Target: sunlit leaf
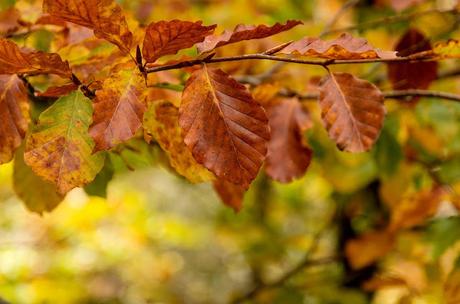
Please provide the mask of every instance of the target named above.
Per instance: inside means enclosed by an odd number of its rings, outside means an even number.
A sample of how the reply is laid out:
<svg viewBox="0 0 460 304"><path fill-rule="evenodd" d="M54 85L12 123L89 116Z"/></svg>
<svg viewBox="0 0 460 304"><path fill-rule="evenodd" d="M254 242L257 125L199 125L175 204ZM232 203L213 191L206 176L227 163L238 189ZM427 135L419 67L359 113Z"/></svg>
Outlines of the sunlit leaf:
<svg viewBox="0 0 460 304"><path fill-rule="evenodd" d="M261 166L267 152L267 143L269 136L268 120L264 110L251 96L246 88L221 70L209 68L205 65L201 70L195 71L187 82L183 95L180 111L180 125L184 132L184 141L191 151L195 159L219 177L229 182L247 187L256 176Z"/></svg>
<svg viewBox="0 0 460 304"><path fill-rule="evenodd" d="M61 98L40 115L38 124L33 129L27 140L25 152L25 161L37 175L48 181L53 182L57 187L59 193L64 194L76 187L80 187L92 181L103 165L103 154L92 155L94 143L87 131L91 122L92 109L91 101L78 91L74 91L69 95Z"/></svg>

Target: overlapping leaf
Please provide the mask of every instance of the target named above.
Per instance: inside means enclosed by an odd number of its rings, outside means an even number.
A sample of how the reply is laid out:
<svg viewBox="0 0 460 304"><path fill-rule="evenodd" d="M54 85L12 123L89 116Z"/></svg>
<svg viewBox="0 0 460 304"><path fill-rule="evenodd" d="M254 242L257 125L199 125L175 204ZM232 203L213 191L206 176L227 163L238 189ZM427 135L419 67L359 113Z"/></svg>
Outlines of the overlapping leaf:
<svg viewBox="0 0 460 304"><path fill-rule="evenodd" d="M231 183L221 179L217 179L219 180L214 181L213 186L216 192L219 196L224 204L232 208L235 212L239 212L242 207L244 195L246 191L245 187Z"/></svg>
<svg viewBox="0 0 460 304"><path fill-rule="evenodd" d="M5 39L0 39L0 74L27 74L31 75L44 74L55 74L65 78L70 78L72 73L68 63L62 60L58 54L50 53L46 53L38 51L28 51L22 50L14 43Z"/></svg>
<svg viewBox="0 0 460 304"><path fill-rule="evenodd" d="M386 51L382 51L373 47L368 41L362 38L356 38L346 32L338 38L329 41L325 41L319 38L306 37L287 46L278 53L284 54L295 54L312 57L332 59L355 59L396 58L396 52Z"/></svg>
<svg viewBox="0 0 460 304"><path fill-rule="evenodd" d="M319 102L322 113L322 119L330 137L335 141L339 149L351 152L363 152L369 150L378 138L383 124L385 113L383 102L383 96L379 89L374 85L364 80L359 79L350 74L344 73L331 73L320 88L320 93Z"/></svg>
<svg viewBox="0 0 460 304"><path fill-rule="evenodd" d="M303 132L312 126L312 122L308 113L301 105L297 98L284 99L277 99L273 101L265 107L269 118L269 123L271 131L271 138L268 145L268 152L266 162L266 172L272 178L278 181L286 183L303 175L307 169L310 163L312 155L312 151L305 143L303 139Z"/></svg>
<svg viewBox="0 0 460 304"><path fill-rule="evenodd" d="M394 89L400 90L409 89L427 89L432 82L437 78L437 71L438 63L434 61L427 62L412 62L390 63L388 66L388 77ZM409 29L398 42L395 48L399 56L408 56L420 52L431 51L432 49L429 41L422 33L415 29Z"/></svg>
<svg viewBox="0 0 460 304"><path fill-rule="evenodd" d="M55 185L42 179L35 174L29 166L24 163L24 149L21 148L17 150L14 161L13 184L14 189L17 195L24 203L27 208L31 211L41 214L44 212L51 212L64 198L64 196L58 193Z"/></svg>
<svg viewBox="0 0 460 304"><path fill-rule="evenodd" d="M144 114L144 122L143 124L146 136L151 136L160 144L161 148L167 152L171 166L180 174L193 183L198 183L215 179L214 175L201 165L196 162L190 151L185 144L179 124L179 115L178 110L172 103L165 101L160 101L151 104L148 111Z"/></svg>
<svg viewBox="0 0 460 304"><path fill-rule="evenodd" d="M129 53L133 42L133 36L129 29L120 7L114 0L44 0L43 5L43 11L57 18L93 29L96 37L104 39L118 46L124 53Z"/></svg>
<svg viewBox="0 0 460 304"><path fill-rule="evenodd" d="M146 109L145 100L146 87L144 78L137 70L132 67L121 65L114 68L109 77L103 82L102 89L96 92L96 97L93 102L94 110L93 122L90 128L90 133L96 143L95 151L108 150L125 141L133 137L142 125L143 116Z"/></svg>
<svg viewBox="0 0 460 304"><path fill-rule="evenodd" d="M29 111L29 103L27 90L19 77L15 75L0 75L0 164L8 162L13 158L14 152L21 144L27 130L30 118Z"/></svg>
<svg viewBox="0 0 460 304"><path fill-rule="evenodd" d="M219 177L229 182L247 187L256 176L265 157L267 150L267 142L269 138L269 132L268 121L264 110L251 96L247 89L224 72L218 69L212 69L205 66L200 70L195 71L188 80L183 95L180 110L180 125L184 132L184 141L191 151L195 159Z"/></svg>
<svg viewBox="0 0 460 304"><path fill-rule="evenodd" d="M147 63L154 62L159 58L165 55L175 54L180 50L191 47L197 43L201 42L208 36L212 34L216 26L217 25L203 26L201 21L195 22L173 20L171 21L161 21L152 23L147 27L144 41L142 54Z"/></svg>
<svg viewBox="0 0 460 304"><path fill-rule="evenodd" d="M36 93L37 96L46 97L59 97L67 95L73 91L77 90L79 86L73 83L72 83L64 85L60 86L55 86L49 87L46 91L42 92Z"/></svg>
<svg viewBox="0 0 460 304"><path fill-rule="evenodd" d="M238 42L246 40L259 39L268 37L289 30L294 27L302 23L301 21L289 20L284 24L277 23L273 26L259 25L246 25L240 24L235 27L233 31L228 30L224 31L221 35L211 35L207 37L203 42L197 45L198 49L200 53L207 52L219 47L229 44Z"/></svg>
<svg viewBox="0 0 460 304"><path fill-rule="evenodd" d="M27 140L25 151L25 161L37 175L48 181L53 182L57 187L59 193L64 194L76 187L82 186L92 181L103 165L103 155L92 155L94 143L88 133L88 129L91 122L92 110L91 101L78 91L76 91L67 96L62 97L40 115L38 124L33 129Z"/></svg>

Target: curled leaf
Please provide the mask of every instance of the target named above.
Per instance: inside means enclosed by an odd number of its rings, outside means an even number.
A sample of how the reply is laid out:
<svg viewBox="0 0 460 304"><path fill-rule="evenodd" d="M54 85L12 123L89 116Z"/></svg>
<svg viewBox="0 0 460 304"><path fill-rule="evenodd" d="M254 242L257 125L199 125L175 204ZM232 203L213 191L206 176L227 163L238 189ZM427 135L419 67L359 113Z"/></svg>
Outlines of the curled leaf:
<svg viewBox="0 0 460 304"><path fill-rule="evenodd" d="M269 123L271 131L271 138L268 145L268 152L266 162L266 171L269 176L275 180L285 183L289 182L296 178L301 177L306 171L310 163L312 156L312 151L305 143L303 139L303 132L312 126L311 118L306 110L302 107L297 98L284 99L276 99L265 107L269 118Z"/></svg>
<svg viewBox="0 0 460 304"><path fill-rule="evenodd" d="M14 152L21 144L27 130L30 118L29 111L29 103L27 91L23 82L17 75L0 75L0 164L8 162L13 158Z"/></svg>
<svg viewBox="0 0 460 304"><path fill-rule="evenodd" d="M145 114L143 124L146 136L152 136L160 145L163 150L167 153L171 166L180 174L188 179L191 183L198 183L215 179L214 175L201 165L196 162L190 151L185 144L179 124L179 117L178 108L169 102L165 101L153 102Z"/></svg>
<svg viewBox="0 0 460 304"><path fill-rule="evenodd" d="M55 74L65 78L70 78L72 74L68 62L62 60L58 54L52 53L46 53L38 51L25 51L20 49L15 43L5 39L0 39L0 74L26 74L30 75L45 74Z"/></svg>
<svg viewBox="0 0 460 304"><path fill-rule="evenodd" d="M279 52L283 54L294 54L319 58L336 59L355 59L396 58L396 52L386 51L382 51L373 47L368 41L362 38L356 38L347 33L343 33L340 37L333 40L327 41L322 40L319 38L306 37L298 41L291 43Z"/></svg>
<svg viewBox="0 0 460 304"><path fill-rule="evenodd" d="M361 152L368 151L373 145L377 139L382 128L385 115L385 109L383 103L383 96L380 90L374 85L364 80L359 79L350 74L344 73L331 73L320 88L320 93L319 102L322 114L322 119L330 138L335 141L339 149L351 152Z"/></svg>
<svg viewBox="0 0 460 304"><path fill-rule="evenodd" d="M120 143L128 140L134 136L141 127L144 113L146 109L145 104L145 94L146 90L145 81L142 75L136 70L132 68L116 67L111 73L110 77L105 80L101 90L96 91L96 97L93 102L94 110L93 122L90 128L90 133L96 143L95 151L108 150Z"/></svg>
<svg viewBox="0 0 460 304"><path fill-rule="evenodd" d="M133 40L133 36L128 27L125 18L119 5L113 0L44 0L43 5L43 11L61 20L70 22L93 29L96 37L104 39L118 46L124 53L129 53Z"/></svg>
<svg viewBox="0 0 460 304"><path fill-rule="evenodd" d="M165 55L175 54L180 50L191 47L197 43L203 41L205 37L211 35L217 25L203 26L201 21L194 22L175 20L171 21L161 21L152 23L147 27L143 45L143 49L142 54L147 63L155 62L159 58Z"/></svg>
<svg viewBox="0 0 460 304"><path fill-rule="evenodd" d="M91 122L92 109L91 101L78 91L74 91L70 95L62 97L40 115L38 124L32 130L30 135L27 139L25 151L25 161L37 175L48 181L53 182L57 187L59 193L64 194L76 187L82 186L92 181L103 165L103 155L92 155L94 143L88 133L88 129Z"/></svg>
<svg viewBox="0 0 460 304"><path fill-rule="evenodd" d="M182 98L182 103L180 107L180 118L179 122L184 132L184 141L191 151L195 159L219 177L232 183L247 187L256 176L265 158L269 136L268 121L264 110L252 97L245 87L220 69L213 69L203 66L203 68L194 72L187 82Z"/></svg>
<svg viewBox="0 0 460 304"><path fill-rule="evenodd" d="M246 25L240 24L235 27L233 31L228 30L224 31L221 35L213 35L207 36L205 40L201 43L197 45L199 53L207 52L219 47L229 44L247 40L259 39L269 37L288 30L300 24L304 24L300 21L293 20L289 20L284 24L277 23L273 26L259 25Z"/></svg>

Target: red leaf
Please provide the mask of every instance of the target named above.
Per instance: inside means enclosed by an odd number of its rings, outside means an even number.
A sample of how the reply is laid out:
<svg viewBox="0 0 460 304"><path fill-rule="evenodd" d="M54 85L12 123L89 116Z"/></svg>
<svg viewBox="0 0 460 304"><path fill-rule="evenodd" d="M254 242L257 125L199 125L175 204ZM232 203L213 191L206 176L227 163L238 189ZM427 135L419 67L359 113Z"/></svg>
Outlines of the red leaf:
<svg viewBox="0 0 460 304"><path fill-rule="evenodd" d="M275 180L285 183L289 182L296 178L301 177L306 171L310 163L312 155L312 150L305 145L303 138L303 132L312 126L311 118L306 110L302 107L297 98L291 98L289 99L276 99L267 106L267 110L271 132L271 138L269 142L266 164L266 171L269 176Z"/></svg>
<svg viewBox="0 0 460 304"><path fill-rule="evenodd" d="M282 24L278 23L272 26L260 25L257 26L253 25L245 25L241 24L237 25L233 31L226 30L220 36L214 35L208 36L203 42L197 45L198 49L200 53L207 52L219 47L229 44L239 42L245 40L259 39L268 37L289 30L294 27L300 24L304 24L300 21L288 20L286 24Z"/></svg>
<svg viewBox="0 0 460 304"><path fill-rule="evenodd" d="M219 180L214 181L213 185L216 192L219 196L224 204L232 208L236 212L240 211L242 207L244 195L246 191L244 187L237 185L231 183L224 180L219 179Z"/></svg>
<svg viewBox="0 0 460 304"><path fill-rule="evenodd" d="M184 132L184 140L197 161L213 172L216 176L229 182L247 187L256 176L266 155L269 136L268 121L264 110L252 97L245 87L233 79L229 75L218 69L212 69L205 66L200 70L195 71L188 80L185 87L180 108L180 125Z"/></svg>
<svg viewBox="0 0 460 304"><path fill-rule="evenodd" d="M143 47L143 56L147 63L155 62L159 58L165 55L175 54L180 50L191 47L197 43L203 41L205 37L213 33L216 25L207 26L203 26L201 21L195 22L174 20L170 21L161 21L152 23L147 27Z"/></svg>

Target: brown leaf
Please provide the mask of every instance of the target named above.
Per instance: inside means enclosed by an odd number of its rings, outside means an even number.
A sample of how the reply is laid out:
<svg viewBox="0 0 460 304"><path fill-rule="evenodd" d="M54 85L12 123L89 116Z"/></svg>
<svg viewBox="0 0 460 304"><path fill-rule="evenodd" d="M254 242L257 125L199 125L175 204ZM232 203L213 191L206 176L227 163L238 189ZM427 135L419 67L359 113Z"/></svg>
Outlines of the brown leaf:
<svg viewBox="0 0 460 304"><path fill-rule="evenodd" d="M15 75L0 75L0 164L8 162L13 158L15 150L20 146L27 130L30 118L29 111L29 103L27 89L19 77Z"/></svg>
<svg viewBox="0 0 460 304"><path fill-rule="evenodd" d="M343 33L340 37L333 40L327 41L322 40L319 38L306 37L289 45L280 51L279 53L286 54L295 54L312 57L332 59L360 59L389 58L396 58L396 52L386 51L382 51L373 47L368 41L362 38L356 38L347 33Z"/></svg>
<svg viewBox="0 0 460 304"><path fill-rule="evenodd" d="M19 22L20 20L20 16L19 11L15 8L13 7L8 9L1 12L0 13L0 37L4 37L9 35L10 33L14 32L21 26Z"/></svg>
<svg viewBox="0 0 460 304"><path fill-rule="evenodd" d="M280 182L287 183L294 179L302 176L306 171L310 163L312 155L312 151L305 143L303 139L303 132L312 126L311 118L306 110L301 105L297 98L287 98L283 99L276 99L266 106L271 132L271 138L268 145L268 151L266 163L266 172L272 178Z"/></svg>
<svg viewBox="0 0 460 304"><path fill-rule="evenodd" d="M51 15L60 19L93 29L96 37L104 39L118 46L124 53L129 53L133 42L133 36L129 29L120 7L114 0L44 0L43 5L43 11Z"/></svg>
<svg viewBox="0 0 460 304"><path fill-rule="evenodd" d="M247 190L243 187L226 181L221 179L217 179L219 180L214 181L213 186L216 192L219 196L224 204L232 208L235 212L239 212L242 207L244 195Z"/></svg>
<svg viewBox="0 0 460 304"><path fill-rule="evenodd" d="M323 84L320 89L319 103L322 111L322 120L330 136L336 143L338 148L350 152L361 152L368 151L373 145L379 136L383 123L385 115L385 109L383 103L383 95L377 87L367 81L359 79L350 74L344 73L331 73Z"/></svg>
<svg viewBox="0 0 460 304"><path fill-rule="evenodd" d="M355 239L350 240L346 245L345 252L347 258L350 264L353 269L359 269L368 266L387 254L394 247L395 236L391 233L385 230L383 231L372 231L362 235Z"/></svg>
<svg viewBox="0 0 460 304"><path fill-rule="evenodd" d="M203 26L201 21L194 22L175 20L170 21L161 21L152 23L147 27L142 52L143 56L147 63L154 62L159 58L165 55L175 54L180 50L191 47L197 43L202 42L205 38L213 33L216 25L207 26Z"/></svg>
<svg viewBox="0 0 460 304"><path fill-rule="evenodd" d="M399 63L392 63L388 64L388 77L394 89L398 90L413 89L427 89L432 82L437 78L437 70L438 64L435 60L428 62L415 62L409 63L405 62ZM415 29L409 29L398 42L395 48L399 56L409 56L409 55L424 51L431 50L432 48L429 41L422 33Z"/></svg>
<svg viewBox="0 0 460 304"><path fill-rule="evenodd" d="M73 83L72 83L60 86L54 86L50 87L44 92L39 92L35 94L36 96L45 97L52 97L50 98L64 96L69 94L69 93L78 89L78 85L77 85Z"/></svg>
<svg viewBox="0 0 460 304"><path fill-rule="evenodd" d="M235 27L233 31L226 30L220 35L211 35L207 37L203 42L197 45L198 50L200 53L207 52L219 47L229 44L239 42L245 40L259 39L268 37L289 30L294 27L300 24L304 24L301 21L289 20L284 24L277 23L273 26L259 25L246 25L240 24Z"/></svg>
<svg viewBox="0 0 460 304"><path fill-rule="evenodd" d="M270 138L269 133L268 120L264 110L252 97L245 87L220 69L212 69L204 65L202 69L194 72L186 83L180 108L180 125L184 132L184 140L197 161L221 178L233 183L247 187L256 176L267 152L267 142Z"/></svg>
<svg viewBox="0 0 460 304"><path fill-rule="evenodd" d="M52 53L46 53L38 51L33 52L21 50L15 43L5 39L0 39L0 74L26 74L30 75L45 74L55 74L65 78L70 78L72 74L68 62L62 60L58 54Z"/></svg>
<svg viewBox="0 0 460 304"><path fill-rule="evenodd" d="M90 134L96 142L95 151L108 150L125 141L133 137L142 125L143 116L146 109L145 102L145 93L146 89L144 77L134 68L116 67L111 73L110 77L105 80L103 84L103 89L96 92L96 97L93 102L94 111L93 118L93 122L90 128Z"/></svg>
<svg viewBox="0 0 460 304"><path fill-rule="evenodd" d="M441 202L445 196L446 193L443 187L435 186L432 188L424 191L418 192L410 196L405 198L398 204L393 207L391 213L390 229L394 231L400 229L407 229L421 224L434 215L437 211Z"/></svg>

